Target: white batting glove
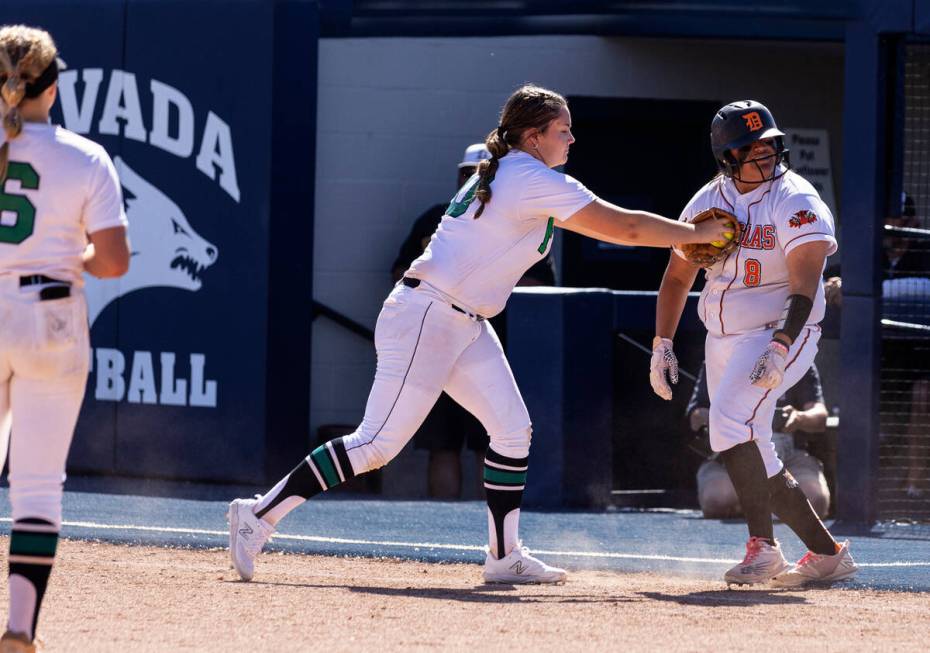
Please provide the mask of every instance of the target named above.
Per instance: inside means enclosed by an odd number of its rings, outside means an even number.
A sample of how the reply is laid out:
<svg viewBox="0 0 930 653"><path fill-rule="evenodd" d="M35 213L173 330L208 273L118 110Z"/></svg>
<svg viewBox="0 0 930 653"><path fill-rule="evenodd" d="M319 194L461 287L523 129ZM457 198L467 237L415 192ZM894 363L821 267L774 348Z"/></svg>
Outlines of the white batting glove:
<svg viewBox="0 0 930 653"><path fill-rule="evenodd" d="M672 400L672 390L669 384L669 379L673 385L678 383L679 375L678 361L673 351L673 342L669 339L656 336L653 341L653 349L650 366L650 383L655 393L660 397L666 400Z"/></svg>
<svg viewBox="0 0 930 653"><path fill-rule="evenodd" d="M788 346L777 340L772 340L757 360L749 377L751 384L768 389L773 389L782 384L787 360Z"/></svg>

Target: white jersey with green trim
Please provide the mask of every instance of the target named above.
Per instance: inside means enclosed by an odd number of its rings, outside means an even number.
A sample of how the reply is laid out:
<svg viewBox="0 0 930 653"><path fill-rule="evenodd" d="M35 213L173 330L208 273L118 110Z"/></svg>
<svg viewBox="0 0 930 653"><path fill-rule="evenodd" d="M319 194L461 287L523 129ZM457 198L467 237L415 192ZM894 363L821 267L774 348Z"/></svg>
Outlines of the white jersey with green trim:
<svg viewBox="0 0 930 653"><path fill-rule="evenodd" d="M406 276L422 280L447 297L454 304L481 316L492 317L501 311L517 283L530 267L546 256L551 246L554 220L564 221L597 198L591 191L572 177L549 168L539 160L520 150L512 150L502 158L491 186L492 196L477 220L475 214L480 204L474 197L478 179L477 175L472 176L454 197L424 253L413 262Z"/></svg>
<svg viewBox="0 0 930 653"><path fill-rule="evenodd" d="M680 220L688 221L703 210L713 207L725 209L736 215L744 228L740 247L724 259L705 271L706 283L698 304L699 316L711 335L718 336L740 334L770 327L782 317L785 302L790 293L786 256L797 247L808 242L823 241L829 243L828 256L837 250L833 216L812 185L801 176L789 170L773 181L761 185L750 192L740 194L731 179L718 176L699 190L682 212ZM823 285L819 285L807 325L815 325L823 319L825 308Z"/></svg>
<svg viewBox="0 0 930 653"><path fill-rule="evenodd" d="M22 133L10 142L8 175L0 191L0 274L28 275L41 274L80 286L83 282L82 256L87 244L87 234L109 228L128 225L116 171L110 157L101 146L61 127L45 123L25 123Z"/></svg>

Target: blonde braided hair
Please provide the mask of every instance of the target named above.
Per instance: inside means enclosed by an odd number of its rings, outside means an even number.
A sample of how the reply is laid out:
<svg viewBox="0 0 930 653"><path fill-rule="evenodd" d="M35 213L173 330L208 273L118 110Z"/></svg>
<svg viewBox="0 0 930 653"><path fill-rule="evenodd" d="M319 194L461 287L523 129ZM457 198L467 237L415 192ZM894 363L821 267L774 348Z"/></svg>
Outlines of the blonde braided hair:
<svg viewBox="0 0 930 653"><path fill-rule="evenodd" d="M57 55L57 47L47 31L22 25L12 25L0 27L0 112L6 139L0 149L0 189L6 180L9 163L9 142L21 134L23 127L23 119L20 110L20 105L25 97L27 84L33 81L50 65Z"/></svg>

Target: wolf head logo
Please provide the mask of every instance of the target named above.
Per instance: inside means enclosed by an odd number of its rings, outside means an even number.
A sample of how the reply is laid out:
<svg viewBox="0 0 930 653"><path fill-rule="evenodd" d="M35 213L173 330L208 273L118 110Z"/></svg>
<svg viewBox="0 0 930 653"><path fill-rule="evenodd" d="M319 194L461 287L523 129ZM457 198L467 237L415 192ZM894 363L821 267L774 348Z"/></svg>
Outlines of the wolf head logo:
<svg viewBox="0 0 930 653"><path fill-rule="evenodd" d="M216 247L201 237L188 222L181 208L161 191L130 168L119 156L114 161L124 192L132 253L129 271L120 279L99 279L85 274L89 319L92 326L97 317L110 302L135 290L152 287L171 287L192 291L200 290L202 272L217 260L218 252Z"/></svg>

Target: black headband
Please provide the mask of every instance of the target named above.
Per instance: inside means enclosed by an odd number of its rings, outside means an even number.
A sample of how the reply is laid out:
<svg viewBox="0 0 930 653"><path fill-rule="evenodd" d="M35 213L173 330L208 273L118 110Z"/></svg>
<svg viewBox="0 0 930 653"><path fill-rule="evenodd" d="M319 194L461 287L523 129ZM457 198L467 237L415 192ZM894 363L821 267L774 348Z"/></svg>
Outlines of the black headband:
<svg viewBox="0 0 930 653"><path fill-rule="evenodd" d="M33 81L26 84L25 93L26 98L33 99L37 97L49 87L58 79L59 69L63 69L66 67L63 61L56 57L50 63L42 73Z"/></svg>

